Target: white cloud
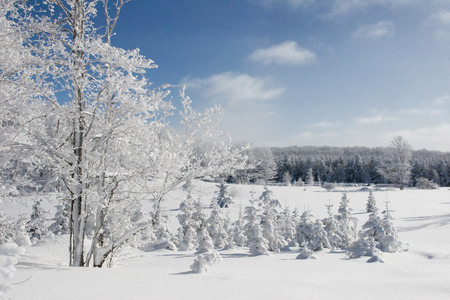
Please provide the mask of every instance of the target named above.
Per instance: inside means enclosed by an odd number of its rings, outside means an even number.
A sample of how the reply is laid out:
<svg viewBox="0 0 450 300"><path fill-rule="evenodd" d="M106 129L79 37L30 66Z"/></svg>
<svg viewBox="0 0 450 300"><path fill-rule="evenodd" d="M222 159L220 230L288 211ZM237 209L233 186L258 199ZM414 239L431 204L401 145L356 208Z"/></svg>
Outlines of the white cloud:
<svg viewBox="0 0 450 300"><path fill-rule="evenodd" d="M440 106L448 104L450 104L450 96L441 96L443 97L439 97L433 100L433 104L439 105Z"/></svg>
<svg viewBox="0 0 450 300"><path fill-rule="evenodd" d="M331 128L335 127L339 125L339 123L335 123L326 121L323 121L318 123L312 124L306 127L313 128L322 129Z"/></svg>
<svg viewBox="0 0 450 300"><path fill-rule="evenodd" d="M437 38L443 38L447 39L449 37L450 33L450 11L443 10L431 15L424 23L425 28L429 29L433 32L433 36Z"/></svg>
<svg viewBox="0 0 450 300"><path fill-rule="evenodd" d="M395 28L394 23L391 21L381 21L379 22L374 24L364 25L359 28L354 34L355 39L356 38L363 38L376 39L386 37L392 37L394 36Z"/></svg>
<svg viewBox="0 0 450 300"><path fill-rule="evenodd" d="M412 108L414 109L401 110L400 109L399 114L403 115L422 116L428 115L426 116L436 116L442 114L442 112L441 110L431 109L418 109Z"/></svg>
<svg viewBox="0 0 450 300"><path fill-rule="evenodd" d="M450 26L450 11L447 11L443 10L430 16L429 21L434 22L438 24L446 26Z"/></svg>
<svg viewBox="0 0 450 300"><path fill-rule="evenodd" d="M263 49L259 49L252 53L249 58L267 65L271 64L290 65L302 65L309 64L313 63L316 59L316 54L309 50L298 46L296 42L292 41L286 41L286 42L272 46L268 48Z"/></svg>
<svg viewBox="0 0 450 300"><path fill-rule="evenodd" d="M225 72L223 73L215 74L201 81L201 83L204 87L206 96L211 97L219 101L232 105L254 104L258 102L270 100L278 98L283 92L285 88L273 87L274 83L268 78L253 77L247 74L243 74L231 72Z"/></svg>
<svg viewBox="0 0 450 300"><path fill-rule="evenodd" d="M377 123L381 123L393 121L397 120L397 118L393 117L386 117L385 115L381 114L376 116L371 117L355 118L354 121L356 124L361 125L367 125Z"/></svg>

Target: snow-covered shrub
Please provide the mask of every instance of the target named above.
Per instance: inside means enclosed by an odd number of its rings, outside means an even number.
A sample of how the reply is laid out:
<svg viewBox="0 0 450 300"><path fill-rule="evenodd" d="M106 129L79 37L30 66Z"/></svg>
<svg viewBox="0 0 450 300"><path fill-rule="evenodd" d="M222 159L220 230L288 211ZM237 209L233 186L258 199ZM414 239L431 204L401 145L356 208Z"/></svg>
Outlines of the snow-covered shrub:
<svg viewBox="0 0 450 300"><path fill-rule="evenodd" d="M326 182L322 184L321 187L325 189L329 192L334 189L336 188L336 184L334 183Z"/></svg>
<svg viewBox="0 0 450 300"><path fill-rule="evenodd" d="M378 210L376 203L375 196L374 196L372 191L370 191L369 194L366 206L366 212L371 213L376 213Z"/></svg>
<svg viewBox="0 0 450 300"><path fill-rule="evenodd" d="M417 179L416 183L416 187L420 189L428 189L426 190L437 189L438 187L438 185L432 181L426 178L422 177L421 177Z"/></svg>
<svg viewBox="0 0 450 300"><path fill-rule="evenodd" d="M18 245L14 243L8 243L0 245L0 278L2 279L0 282L0 298L5 298L6 293L10 290L14 288L12 284L7 281L11 280L14 276L16 270L14 266L18 261L19 256L23 254L26 251L22 248L18 247Z"/></svg>
<svg viewBox="0 0 450 300"><path fill-rule="evenodd" d="M207 271L207 266L222 262L222 259L220 255L217 251L213 250L210 250L206 252L198 255L194 261L194 262L190 267L193 273L206 273Z"/></svg>
<svg viewBox="0 0 450 300"><path fill-rule="evenodd" d="M306 245L301 249L301 253L295 258L298 259L317 259L316 255L315 257L314 255L314 251L312 251L308 245Z"/></svg>

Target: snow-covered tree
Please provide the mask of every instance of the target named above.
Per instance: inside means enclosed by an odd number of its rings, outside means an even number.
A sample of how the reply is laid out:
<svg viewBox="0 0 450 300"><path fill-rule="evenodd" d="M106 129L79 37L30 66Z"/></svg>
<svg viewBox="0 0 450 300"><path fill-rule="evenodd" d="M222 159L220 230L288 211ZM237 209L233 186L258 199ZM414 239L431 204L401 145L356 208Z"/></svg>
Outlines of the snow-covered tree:
<svg viewBox="0 0 450 300"><path fill-rule="evenodd" d="M256 200L252 198L251 202L251 206L246 206L244 212L245 214L243 218L245 224L243 229L244 233L247 238L247 244L250 248L250 253L253 255L269 255L269 241L263 236L261 226L261 219L259 215L259 211L255 204Z"/></svg>
<svg viewBox="0 0 450 300"><path fill-rule="evenodd" d="M327 232L326 232L322 223L320 219L317 219L313 225L312 230L312 239L308 246L311 250L315 251L319 251L325 249L323 248L331 249L331 246L329 241L327 237Z"/></svg>
<svg viewBox="0 0 450 300"><path fill-rule="evenodd" d="M314 186L315 181L314 179L313 170L314 169L310 168L309 167L308 172L306 176L305 183L309 186Z"/></svg>
<svg viewBox="0 0 450 300"><path fill-rule="evenodd" d="M238 219L233 223L233 229L232 234L235 245L239 247L242 247L246 245L247 239L245 235L244 234L244 224L242 208L240 206Z"/></svg>
<svg viewBox="0 0 450 300"><path fill-rule="evenodd" d="M389 149L389 155L382 163L379 169L379 173L390 182L398 185L402 191L411 179L411 161L410 163L412 149L408 142L401 136L397 136L391 141Z"/></svg>
<svg viewBox="0 0 450 300"><path fill-rule="evenodd" d="M213 249L198 255L194 261L194 262L190 267L192 271L192 272L201 274L202 273L206 273L207 271L207 266L222 262L222 259L219 253Z"/></svg>
<svg viewBox="0 0 450 300"><path fill-rule="evenodd" d="M212 207L216 204L221 208L228 208L233 202L232 198L229 195L227 189L228 186L222 181L219 185L215 186L219 188L219 191L217 192L217 196L212 202Z"/></svg>
<svg viewBox="0 0 450 300"><path fill-rule="evenodd" d="M216 203L211 211L210 216L206 221L206 228L208 232L212 239L214 246L218 248L223 248L226 244L227 239L228 241L228 234L224 227L225 227L225 221L219 208L218 204Z"/></svg>
<svg viewBox="0 0 450 300"><path fill-rule="evenodd" d="M346 193L344 193L341 199L338 211L337 217L339 229L337 233L340 237L342 241L342 245L345 249L347 247L355 240L357 232L356 231L357 223L357 219L352 216L352 210L349 206L349 200Z"/></svg>
<svg viewBox="0 0 450 300"><path fill-rule="evenodd" d="M296 236L297 242L301 247L305 247L306 246L311 242L312 242L313 234L313 216L309 210L305 210L302 214L299 222L296 229Z"/></svg>
<svg viewBox="0 0 450 300"><path fill-rule="evenodd" d="M45 215L46 217L47 213L43 208L42 209L41 202L43 200L37 200L34 204L32 208L32 212L30 218L30 219L27 223L27 231L30 235L31 240L40 240L42 236L46 234L49 231L45 223L46 221Z"/></svg>
<svg viewBox="0 0 450 300"><path fill-rule="evenodd" d="M278 222L280 225L280 230L284 238L288 244L289 246L293 246L295 242L296 230L297 225L295 219L294 219L290 210L287 206L285 208L279 216L279 220Z"/></svg>
<svg viewBox="0 0 450 300"><path fill-rule="evenodd" d="M196 244L196 238L198 229L197 224L193 218L194 210L194 205L193 200L189 199L185 199L180 205L180 209L181 213L177 215L177 217L181 226L178 231L178 238L180 242L178 249L184 251L190 250L195 248Z"/></svg>
<svg viewBox="0 0 450 300"><path fill-rule="evenodd" d="M327 238L329 242L331 251L332 250L338 249L340 248L342 244L342 240L339 234L338 235L339 229L339 223L337 218L338 217L333 214L332 210L333 204L328 204L330 205L326 205L327 209L328 217L322 220L323 226L326 233Z"/></svg>
<svg viewBox="0 0 450 300"><path fill-rule="evenodd" d="M399 252L404 250L404 245L400 240L398 236L397 232L393 224L393 218L391 214L391 210L389 208L389 203L390 202L386 201L386 207L383 213L383 217L380 223L382 231L378 239L378 243L377 247L384 252Z"/></svg>
<svg viewBox="0 0 450 300"><path fill-rule="evenodd" d="M376 200L374 195L372 191L370 191L369 194L368 199L366 205L366 212L369 213L377 213L378 209L376 205Z"/></svg>
<svg viewBox="0 0 450 300"><path fill-rule="evenodd" d="M69 218L70 210L70 206L68 202L66 201L60 201L62 202L58 205L54 207L56 207L56 211L55 215L53 219L54 223L53 223L49 226L49 230L55 234L57 235L64 234L68 234L70 231L70 216Z"/></svg>
<svg viewBox="0 0 450 300"><path fill-rule="evenodd" d="M154 203L154 217L160 209L165 195L188 178L218 175L231 172L237 166L244 166L245 158L241 155L242 149L233 147L229 138L215 128L221 118L222 110L218 106L200 113L192 109L190 100L182 87L180 91L181 108L179 117L182 129L176 130L170 126L170 118L176 108L166 98L170 92L170 85L151 89L145 74L147 70L158 67L152 61L142 56L138 49L126 50L112 46L111 39L121 11L128 0L117 0L112 6L109 1L83 0L62 0L37 2L30 6L28 1L5 0L0 3L0 81L1 115L6 124L1 132L0 157L9 163L7 170L17 169L13 164L20 163L27 172L16 172L10 186L36 186L36 179L41 173L39 189L58 186L62 192L61 198L68 198L70 202L70 256L72 266L101 265L113 251L150 226L154 220L142 220L123 230L109 230L117 227L112 214L120 206L124 206L150 198ZM93 242L89 252L84 252L88 224L94 226L90 232ZM106 232L114 233L107 242L103 237ZM215 143L206 143L211 138Z"/></svg>

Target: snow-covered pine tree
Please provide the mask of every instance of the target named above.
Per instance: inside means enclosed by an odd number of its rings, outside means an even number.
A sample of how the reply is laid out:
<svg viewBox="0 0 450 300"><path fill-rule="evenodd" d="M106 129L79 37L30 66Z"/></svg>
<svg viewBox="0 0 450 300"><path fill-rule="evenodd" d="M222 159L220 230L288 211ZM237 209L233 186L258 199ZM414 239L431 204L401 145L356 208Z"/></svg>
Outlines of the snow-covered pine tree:
<svg viewBox="0 0 450 300"><path fill-rule="evenodd" d="M379 240L383 235L383 229L381 225L381 220L376 211L370 214L368 219L365 224L363 224L362 228L358 235L358 239L353 243L349 247L347 251L347 257L352 258L358 258L362 256L370 256L381 255L379 249L377 249L379 244Z"/></svg>
<svg viewBox="0 0 450 300"><path fill-rule="evenodd" d="M222 216L221 211L218 204L216 203L211 211L210 216L206 221L206 228L208 232L212 239L214 246L218 248L223 248L226 244L227 239L228 241L228 233L224 228L225 224L224 223L224 219Z"/></svg>
<svg viewBox="0 0 450 300"><path fill-rule="evenodd" d="M156 237L156 240L153 246L153 249L165 249L174 251L178 250L175 244L175 238L170 232L167 226L167 222L168 218L167 214L160 210L153 215L152 219L154 223L152 227L153 227L153 231Z"/></svg>
<svg viewBox="0 0 450 300"><path fill-rule="evenodd" d="M306 176L305 182L309 187L314 186L315 181L314 180L313 170L314 169L310 168L309 167L308 172Z"/></svg>
<svg viewBox="0 0 450 300"><path fill-rule="evenodd" d="M197 245L198 243L197 250L196 254L200 254L213 251L214 249L214 245L209 233L205 227L201 227L199 231L197 237Z"/></svg>
<svg viewBox="0 0 450 300"><path fill-rule="evenodd" d="M68 234L70 230L69 225L70 227L70 216L69 218L70 210L70 204L66 201L61 201L60 204L56 205L56 210L55 215L53 219L54 223L53 223L49 226L49 230L55 234L55 235Z"/></svg>
<svg viewBox="0 0 450 300"><path fill-rule="evenodd" d="M244 222L243 217L242 206L240 206L238 219L233 223L233 231L232 233L234 242L237 247L243 247L246 245L247 239L245 235L244 234Z"/></svg>
<svg viewBox="0 0 450 300"><path fill-rule="evenodd" d="M219 188L219 190L217 193L217 197L214 199L213 200L211 204L211 206L212 208L215 203L217 203L220 208L226 208L230 207L230 205L234 203L232 199L228 194L227 188L228 186L222 181L219 185L215 186Z"/></svg>
<svg viewBox="0 0 450 300"><path fill-rule="evenodd" d="M179 250L184 251L190 250L195 248L196 244L196 238L198 229L195 220L193 219L194 211L194 204L193 200L189 199L189 193L188 195L188 199L185 199L180 205L180 209L181 213L177 215L177 217L181 226L178 230L178 239L180 242L178 248Z"/></svg>
<svg viewBox="0 0 450 300"><path fill-rule="evenodd" d="M376 200L374 195L372 191L369 191L369 194L366 206L366 212L369 213L377 213L378 209L376 205Z"/></svg>
<svg viewBox="0 0 450 300"><path fill-rule="evenodd" d="M272 198L272 192L265 186L262 194L259 199L262 210L261 219L261 228L263 237L267 240L269 245L268 250L272 252L279 252L281 248L285 247L287 243L282 234L279 222L278 223L279 215L278 210L282 208L278 200Z"/></svg>
<svg viewBox="0 0 450 300"><path fill-rule="evenodd" d="M40 240L48 231L48 229L45 223L46 222L46 218L45 217L48 213L42 208L41 203L42 200L37 200L34 204L32 208L32 212L30 217L30 221L27 224L27 230L30 235L30 239L33 241L34 240Z"/></svg>
<svg viewBox="0 0 450 300"><path fill-rule="evenodd" d="M313 232L313 220L312 222L313 216L310 210L305 210L300 217L300 220L297 226L296 231L296 240L300 247L304 247L308 245L308 244L312 242Z"/></svg>
<svg viewBox="0 0 450 300"><path fill-rule="evenodd" d="M349 206L349 200L346 193L344 193L341 199L340 204L338 210L337 218L339 227L338 234L342 240L342 247L346 248L349 247L352 242L356 239L356 235L357 219L352 216L352 210Z"/></svg>
<svg viewBox="0 0 450 300"><path fill-rule="evenodd" d="M261 227L261 219L259 215L259 212L255 205L256 200L251 198L251 206L245 207L245 214L243 219L245 223L243 230L245 235L247 238L247 244L252 255L270 255L268 248L269 248L269 243L267 239L263 237Z"/></svg>
<svg viewBox="0 0 450 300"><path fill-rule="evenodd" d="M377 247L384 252L399 252L404 250L405 248L403 244L400 240L398 236L397 232L393 224L393 218L391 214L391 210L389 210L389 203L387 200L385 204L386 207L382 214L383 214L383 219L382 217L381 223L382 233L378 239L378 243Z"/></svg>
<svg viewBox="0 0 450 300"><path fill-rule="evenodd" d="M334 215L332 211L333 205L329 204L330 205L326 205L327 209L328 217L322 220L322 221L326 235L330 245L331 250L341 249L340 248L342 244L342 240L338 233L339 229L339 223L337 219L337 216Z"/></svg>
<svg viewBox="0 0 450 300"><path fill-rule="evenodd" d="M320 219L317 219L313 225L312 230L312 239L308 246L311 250L315 251L319 251L325 249L323 248L331 249L331 246L327 237L327 234Z"/></svg>
<svg viewBox="0 0 450 300"><path fill-rule="evenodd" d="M280 230L285 239L289 246L294 246L295 244L296 229L297 225L288 206L287 205L281 214L280 214L279 218Z"/></svg>

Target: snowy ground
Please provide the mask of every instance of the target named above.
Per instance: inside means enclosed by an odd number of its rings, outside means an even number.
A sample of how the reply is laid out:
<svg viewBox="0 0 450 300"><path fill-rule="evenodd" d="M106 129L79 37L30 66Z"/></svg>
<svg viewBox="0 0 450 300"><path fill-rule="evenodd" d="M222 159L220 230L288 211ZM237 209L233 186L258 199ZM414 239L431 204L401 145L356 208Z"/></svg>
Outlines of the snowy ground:
<svg viewBox="0 0 450 300"><path fill-rule="evenodd" d="M297 250L266 256L250 256L247 249L219 251L223 259L222 264L209 267L207 274L194 274L188 271L196 255L191 252L173 252L169 251L143 252L132 249L125 250L118 257L114 267L101 269L68 267L68 239L64 236L28 247L16 267L18 271L13 280L20 283L6 296L12 299L57 300L121 299L331 299L450 299L450 188L430 191L414 190L374 190L379 209L384 209L384 201L388 199L395 218L394 224L402 241L409 244L409 251L395 254L383 253L384 263L367 263L367 257L351 260L345 259L345 253L324 251L316 254L317 260L296 260ZM291 208L310 209L315 217L326 218L326 204L333 204L336 213L343 189L327 192L321 188L281 187L271 187L275 198ZM236 204L228 210L233 221L237 218L240 203L244 207L250 198L249 191L254 191L256 197L262 193L262 186L232 185L228 190L234 195ZM365 212L368 190L353 188L347 189L351 207L361 226L369 217ZM172 218L174 232L178 225L176 218L181 192L176 192L167 200L166 209ZM198 183L197 192L207 206L210 202L216 188L214 184Z"/></svg>

